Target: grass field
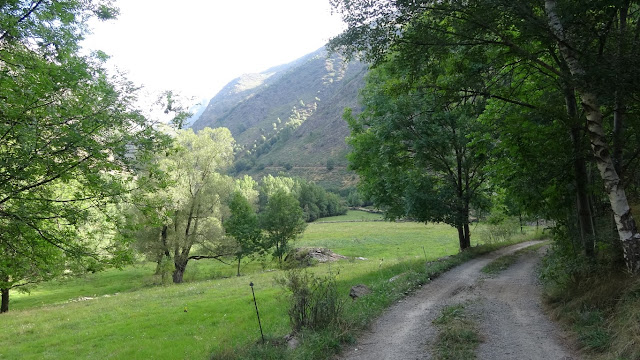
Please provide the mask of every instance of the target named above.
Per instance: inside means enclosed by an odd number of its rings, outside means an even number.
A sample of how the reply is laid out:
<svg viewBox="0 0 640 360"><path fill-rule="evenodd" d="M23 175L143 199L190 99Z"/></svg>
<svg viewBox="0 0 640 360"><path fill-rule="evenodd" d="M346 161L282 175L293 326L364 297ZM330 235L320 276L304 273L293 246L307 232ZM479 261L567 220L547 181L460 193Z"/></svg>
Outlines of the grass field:
<svg viewBox="0 0 640 360"><path fill-rule="evenodd" d="M384 218L382 214L365 212L365 211L352 210L348 210L347 214L339 216L322 218L315 221L315 223L336 222L367 221L382 221Z"/></svg>
<svg viewBox="0 0 640 360"><path fill-rule="evenodd" d="M260 338L249 282L253 282L265 333L268 337L282 337L290 331L283 292L275 283L275 277L282 276L273 263L261 263L256 261L243 267L244 276L236 277L234 267L212 262L190 263L185 274L188 282L178 285L158 285L159 279L153 276L154 264L147 264L93 274L80 278L42 284L29 295L12 292L11 312L0 316L0 359L207 359L213 354L255 343ZM336 274L340 290L346 300L349 287L357 283L369 283L404 272L425 259L431 260L458 252L456 230L446 225L385 222L312 223L295 246L311 246L326 247L351 259L331 264L321 264L313 268L315 272ZM355 260L363 256L366 260Z"/></svg>

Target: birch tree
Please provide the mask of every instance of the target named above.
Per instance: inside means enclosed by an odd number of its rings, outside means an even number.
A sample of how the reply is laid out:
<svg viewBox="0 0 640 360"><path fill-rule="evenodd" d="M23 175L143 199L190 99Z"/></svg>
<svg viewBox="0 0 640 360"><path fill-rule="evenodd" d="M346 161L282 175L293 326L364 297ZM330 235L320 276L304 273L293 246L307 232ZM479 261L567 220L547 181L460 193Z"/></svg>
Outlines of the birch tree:
<svg viewBox="0 0 640 360"><path fill-rule="evenodd" d="M556 38L558 48L572 75L579 91L582 105L587 121L589 136L595 160L609 198L619 236L621 240L627 267L631 272L636 273L640 272L640 236L626 196L625 190L613 160L611 151L603 125L603 116L595 86L589 79L595 74L587 74L584 65L576 51L577 47L567 35L563 22L557 11L557 2L553 0L545 0L545 6L550 28Z"/></svg>

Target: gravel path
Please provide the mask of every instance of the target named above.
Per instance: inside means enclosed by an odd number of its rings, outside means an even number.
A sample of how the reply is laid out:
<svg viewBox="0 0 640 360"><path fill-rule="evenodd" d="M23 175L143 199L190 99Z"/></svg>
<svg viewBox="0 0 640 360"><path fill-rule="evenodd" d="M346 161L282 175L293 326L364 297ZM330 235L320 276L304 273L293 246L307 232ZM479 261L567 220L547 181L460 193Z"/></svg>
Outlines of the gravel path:
<svg viewBox="0 0 640 360"><path fill-rule="evenodd" d="M390 307L354 345L344 351L339 359L413 360L412 359L431 359L431 342L438 333L432 322L444 306L469 301L469 311L477 316L483 342L476 351L478 359L559 360L578 360L578 356L569 349L558 328L543 315L540 303L540 291L537 285L534 269L541 256L542 250L522 256L519 261L493 279L480 274L480 269L493 260L503 255L509 254L539 242L526 242L501 249L458 266L425 285L413 294Z"/></svg>

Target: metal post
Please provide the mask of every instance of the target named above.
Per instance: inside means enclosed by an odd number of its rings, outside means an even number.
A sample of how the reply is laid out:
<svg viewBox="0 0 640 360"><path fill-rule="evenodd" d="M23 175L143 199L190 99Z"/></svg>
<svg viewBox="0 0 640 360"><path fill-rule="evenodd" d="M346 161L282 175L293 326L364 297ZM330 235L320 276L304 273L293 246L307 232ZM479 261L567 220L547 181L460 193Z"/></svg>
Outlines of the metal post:
<svg viewBox="0 0 640 360"><path fill-rule="evenodd" d="M250 286L252 291L254 303L258 320L260 330L263 344L265 343L262 327L261 328L261 323L258 309L253 286L254 286L253 282L250 282Z"/></svg>

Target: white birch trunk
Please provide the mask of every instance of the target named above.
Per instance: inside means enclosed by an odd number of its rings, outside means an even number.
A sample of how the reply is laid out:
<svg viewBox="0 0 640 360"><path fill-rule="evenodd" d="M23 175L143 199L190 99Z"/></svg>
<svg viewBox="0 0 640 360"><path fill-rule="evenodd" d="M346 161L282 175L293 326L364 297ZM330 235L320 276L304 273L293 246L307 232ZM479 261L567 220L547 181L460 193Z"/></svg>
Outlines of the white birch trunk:
<svg viewBox="0 0 640 360"><path fill-rule="evenodd" d="M613 162L602 124L602 116L596 94L590 91L588 86L582 85L578 87L582 104L585 111L592 150L609 199L622 245L625 259L628 270L634 273L640 273L640 236L635 222L631 214L629 204L623 187ZM581 80L584 78L585 72L573 50L567 42L563 26L555 10L556 6L556 0L545 0L545 7L551 30L557 38L558 47L573 76Z"/></svg>

